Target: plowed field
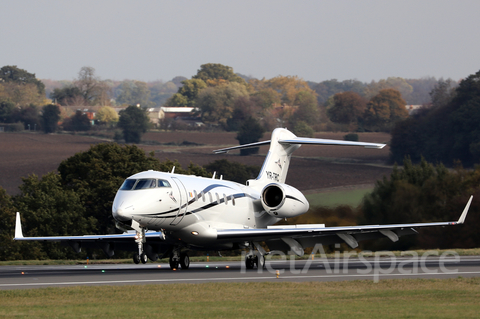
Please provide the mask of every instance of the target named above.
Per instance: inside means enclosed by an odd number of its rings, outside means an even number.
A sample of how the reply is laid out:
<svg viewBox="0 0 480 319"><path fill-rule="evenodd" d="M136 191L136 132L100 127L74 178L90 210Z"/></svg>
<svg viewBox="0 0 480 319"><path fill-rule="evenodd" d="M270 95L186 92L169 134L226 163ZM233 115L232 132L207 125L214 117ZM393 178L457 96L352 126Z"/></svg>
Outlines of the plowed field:
<svg viewBox="0 0 480 319"><path fill-rule="evenodd" d="M391 168L385 166L389 153L388 146L381 150L367 149L359 147L331 146L304 146L297 150L294 155L286 182L303 191L310 191L335 187L356 186L371 184L391 172ZM77 135L18 133L0 133L0 186L6 189L11 195L19 193L18 186L22 183L21 178L33 174L41 176L50 171L56 170L61 161L79 152L88 150L91 145L107 141L100 139ZM162 161L166 159L177 160L185 167L191 162L200 165L204 165L223 158L245 164L261 166L268 150L268 146L260 147L260 155L250 156L239 156L237 151L230 154L214 155L211 150L228 146L239 145L234 133L180 132L149 132L142 137L146 144L138 145L147 152L154 151L156 157ZM359 133L360 141L373 142L388 142L390 135L382 133ZM344 133L318 133L315 137L334 139L343 139ZM271 134L265 134L264 140L268 140ZM183 147L182 143L192 145Z"/></svg>

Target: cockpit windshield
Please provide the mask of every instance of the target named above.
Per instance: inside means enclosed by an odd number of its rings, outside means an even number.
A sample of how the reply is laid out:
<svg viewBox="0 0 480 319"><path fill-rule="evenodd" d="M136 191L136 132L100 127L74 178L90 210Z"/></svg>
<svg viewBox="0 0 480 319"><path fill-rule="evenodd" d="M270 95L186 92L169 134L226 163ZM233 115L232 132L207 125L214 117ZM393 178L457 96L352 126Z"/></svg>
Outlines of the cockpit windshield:
<svg viewBox="0 0 480 319"><path fill-rule="evenodd" d="M127 179L123 184L120 189L121 190L133 190L150 189L160 187L171 187L169 182L165 180L158 179Z"/></svg>

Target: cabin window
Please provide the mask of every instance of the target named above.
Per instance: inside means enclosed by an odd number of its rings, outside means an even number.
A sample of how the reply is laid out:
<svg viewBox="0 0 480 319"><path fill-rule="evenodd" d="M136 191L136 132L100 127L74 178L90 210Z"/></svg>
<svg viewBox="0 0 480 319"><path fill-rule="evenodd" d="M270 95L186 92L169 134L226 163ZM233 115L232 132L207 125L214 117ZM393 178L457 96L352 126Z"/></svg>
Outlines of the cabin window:
<svg viewBox="0 0 480 319"><path fill-rule="evenodd" d="M218 193L214 194L216 195L216 200L218 205L220 203L220 199Z"/></svg>
<svg viewBox="0 0 480 319"><path fill-rule="evenodd" d="M213 201L212 194L211 193L207 193L209 194L209 199L211 204Z"/></svg>
<svg viewBox="0 0 480 319"><path fill-rule="evenodd" d="M198 200L197 199L197 194L196 190L193 191L194 195L194 201Z"/></svg>
<svg viewBox="0 0 480 319"><path fill-rule="evenodd" d="M235 205L235 199L234 195L229 196L231 197L231 200L234 207Z"/></svg>
<svg viewBox="0 0 480 319"><path fill-rule="evenodd" d="M203 202L205 202L205 194L202 190L202 194L201 192Z"/></svg>
<svg viewBox="0 0 480 319"><path fill-rule="evenodd" d="M226 206L228 203L228 202L227 198L225 194L223 194L223 196L225 204Z"/></svg>

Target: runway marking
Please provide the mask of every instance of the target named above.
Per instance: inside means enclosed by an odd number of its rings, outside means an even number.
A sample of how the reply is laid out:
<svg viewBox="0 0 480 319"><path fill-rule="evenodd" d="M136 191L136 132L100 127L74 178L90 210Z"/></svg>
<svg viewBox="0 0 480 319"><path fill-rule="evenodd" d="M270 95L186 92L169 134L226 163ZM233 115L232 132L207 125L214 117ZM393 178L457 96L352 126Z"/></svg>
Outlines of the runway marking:
<svg viewBox="0 0 480 319"><path fill-rule="evenodd" d="M48 283L34 283L12 284L0 284L0 287L9 287L32 286L50 286L73 285L107 284L123 284L132 283L136 284L141 283L168 282L177 282L194 281L198 282L203 281L226 281L249 280L278 280L272 273L272 276L264 277L248 277L226 278L193 278L189 279L185 278L169 279L134 280L110 281L101 281L79 282L70 282ZM300 275L296 276L288 276L284 275L280 276L280 279L294 279L325 278L335 278L342 277L340 278L353 277L373 277L373 274L367 274L347 275L343 274L341 275L324 275L304 276ZM460 276L463 274L480 274L480 271L476 272L463 272L441 273L436 272L432 273L399 274L379 274L378 277L397 276L408 276L449 275L455 275Z"/></svg>

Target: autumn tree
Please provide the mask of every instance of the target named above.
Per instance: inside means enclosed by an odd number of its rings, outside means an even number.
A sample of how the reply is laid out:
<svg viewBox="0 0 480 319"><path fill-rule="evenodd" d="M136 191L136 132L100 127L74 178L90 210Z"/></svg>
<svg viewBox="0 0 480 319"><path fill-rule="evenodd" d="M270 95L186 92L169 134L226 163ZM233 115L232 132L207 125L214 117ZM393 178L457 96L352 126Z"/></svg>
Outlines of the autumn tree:
<svg viewBox="0 0 480 319"><path fill-rule="evenodd" d="M361 96L357 93L348 91L350 92L337 93L333 97L334 105L328 109L327 113L331 121L336 123L347 124L358 124L359 121L361 121L365 111L367 107L367 100Z"/></svg>
<svg viewBox="0 0 480 319"><path fill-rule="evenodd" d="M301 79L296 76L280 76L267 80L251 80L250 83L256 91L263 91L269 89L273 90L279 93L281 102L287 105L294 105L295 100L299 92L304 91L314 93L313 91L304 80Z"/></svg>
<svg viewBox="0 0 480 319"><path fill-rule="evenodd" d="M367 107L364 115L366 127L371 130L390 130L394 123L408 117L408 112L405 106L405 102L398 91L394 89L386 89L382 90L367 103Z"/></svg>
<svg viewBox="0 0 480 319"><path fill-rule="evenodd" d="M64 120L63 125L64 130L69 131L87 131L91 129L91 122L87 115L82 112L83 111L77 110L75 114L72 116Z"/></svg>

